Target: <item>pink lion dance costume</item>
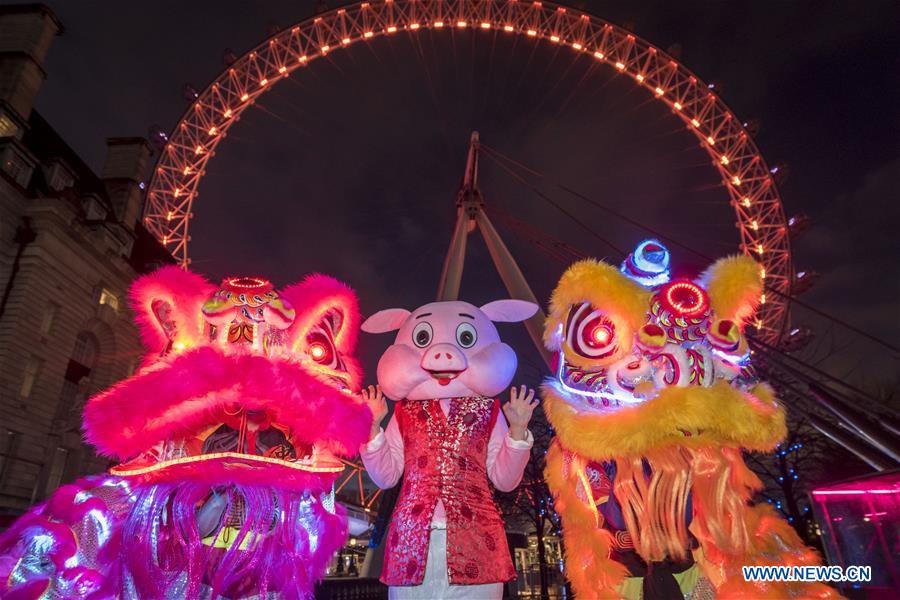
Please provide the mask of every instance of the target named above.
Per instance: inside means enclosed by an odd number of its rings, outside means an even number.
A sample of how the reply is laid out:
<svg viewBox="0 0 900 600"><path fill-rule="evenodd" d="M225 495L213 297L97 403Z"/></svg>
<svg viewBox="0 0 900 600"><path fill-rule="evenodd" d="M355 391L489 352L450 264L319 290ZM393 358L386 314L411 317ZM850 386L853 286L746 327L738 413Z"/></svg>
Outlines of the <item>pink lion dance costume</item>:
<svg viewBox="0 0 900 600"><path fill-rule="evenodd" d="M504 492L514 489L521 479L533 441L529 431L523 441L511 438L496 395L508 387L518 366L514 351L501 341L492 321L521 322L535 313L537 305L517 300L500 300L481 307L458 301L430 303L415 310L389 309L375 314L363 323L363 331L378 333L399 330L394 343L385 351L378 364L378 383L389 398L396 400L394 414L387 427L361 448L361 457L373 481L382 488L394 487L405 472L404 480L387 537L382 581L390 586L391 599L458 598L501 598L502 583L517 577L508 550L503 523L491 495L487 479Z"/></svg>
<svg viewBox="0 0 900 600"><path fill-rule="evenodd" d="M356 296L349 288L329 277L316 274L278 294L267 281L255 278L229 278L217 289L197 275L170 266L135 282L130 296L149 354L137 374L87 401L84 417L85 436L105 455L124 461L104 476L92 476L61 488L46 502L34 508L0 538L0 597L34 598L312 597L313 585L347 537L345 513L333 503L332 484L343 468L338 455L352 455L368 436L372 413L355 397L361 372L352 356L359 319Z"/></svg>

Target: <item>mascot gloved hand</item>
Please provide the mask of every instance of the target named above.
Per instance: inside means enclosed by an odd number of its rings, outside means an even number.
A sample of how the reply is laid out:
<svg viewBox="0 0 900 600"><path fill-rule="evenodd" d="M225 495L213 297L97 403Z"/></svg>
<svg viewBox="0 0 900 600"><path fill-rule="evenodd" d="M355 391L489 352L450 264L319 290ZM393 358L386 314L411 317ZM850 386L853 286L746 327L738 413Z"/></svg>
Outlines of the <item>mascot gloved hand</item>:
<svg viewBox="0 0 900 600"><path fill-rule="evenodd" d="M493 322L518 322L533 316L538 306L521 300L501 300L479 307L461 301L433 302L415 310L391 309L378 312L363 323L363 330L374 334L398 330L395 342L380 359L377 372L380 389L364 393L378 418L387 413L381 390L395 402L393 417L384 431L374 423L371 440L359 450L370 477L381 489L395 486L403 474L403 483L387 537L382 581L390 586L390 598L457 598L500 599L503 583L517 577L507 547L504 525L492 498L488 480L499 490L510 491L518 485L530 455L533 439L526 427L536 404L531 390L513 388L510 401L502 407L506 420L495 397L509 385L518 365L513 350L501 341Z"/></svg>
<svg viewBox="0 0 900 600"><path fill-rule="evenodd" d="M759 264L747 257L722 258L697 279L669 280L669 253L661 243L647 240L618 268L588 259L570 266L554 291L545 331L546 346L558 355L558 371L542 388L545 412L556 434L547 456L546 477L563 524L567 576L578 598L625 598L630 599L831 597L835 591L822 584L743 581L742 565L816 565L819 558L768 505L752 505L751 498L762 484L743 462L741 450L772 451L786 434L785 415L770 387L755 378L743 329L762 293Z"/></svg>
<svg viewBox="0 0 900 600"><path fill-rule="evenodd" d="M312 598L314 580L323 576L329 560L347 539L345 511L334 503L331 485L344 466L337 457L353 455L371 428L371 412L356 396L360 372L352 355L359 320L356 296L349 288L329 277L316 274L278 294L267 281L256 278L229 278L217 289L197 275L172 267L136 280L131 295L143 339L150 352L137 374L87 401L84 414L86 438L104 455L123 461L104 476L89 477L61 488L47 501L20 518L0 539L0 596L7 598Z"/></svg>

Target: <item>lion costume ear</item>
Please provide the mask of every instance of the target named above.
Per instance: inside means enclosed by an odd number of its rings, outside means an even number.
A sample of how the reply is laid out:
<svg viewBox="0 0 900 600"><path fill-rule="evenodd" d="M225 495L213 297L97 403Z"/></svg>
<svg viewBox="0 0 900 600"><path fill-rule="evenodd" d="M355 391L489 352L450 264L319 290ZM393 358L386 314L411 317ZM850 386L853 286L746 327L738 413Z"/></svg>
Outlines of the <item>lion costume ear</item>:
<svg viewBox="0 0 900 600"><path fill-rule="evenodd" d="M751 317L760 301L763 288L760 265L749 256L737 255L719 259L706 270L700 278L700 283L707 290L714 319L727 319L742 325Z"/></svg>
<svg viewBox="0 0 900 600"><path fill-rule="evenodd" d="M150 274L141 277L132 284L129 294L131 306L135 313L141 337L146 347L152 352L162 352L171 344L180 344L186 346L192 346L202 342L203 332L199 316L204 302L214 291L215 287L201 276L174 266L166 266Z"/></svg>
<svg viewBox="0 0 900 600"><path fill-rule="evenodd" d="M329 329L333 331L335 347L342 355L348 355L354 350L358 334L360 319L358 300L356 294L350 287L334 278L320 274L312 274L299 283L292 285L280 292L280 296L289 302L297 310L296 319L287 331L287 346L293 349L304 340L311 329L327 320L329 324Z"/></svg>
<svg viewBox="0 0 900 600"><path fill-rule="evenodd" d="M572 264L562 276L552 295L550 305L550 313L545 325L544 338L545 344L552 352L560 349L562 341L557 334L565 326L566 320L572 307L587 303L609 315L627 330L620 332L623 340L631 340L631 336L646 320L649 292L623 274L614 266L592 259L587 259Z"/></svg>

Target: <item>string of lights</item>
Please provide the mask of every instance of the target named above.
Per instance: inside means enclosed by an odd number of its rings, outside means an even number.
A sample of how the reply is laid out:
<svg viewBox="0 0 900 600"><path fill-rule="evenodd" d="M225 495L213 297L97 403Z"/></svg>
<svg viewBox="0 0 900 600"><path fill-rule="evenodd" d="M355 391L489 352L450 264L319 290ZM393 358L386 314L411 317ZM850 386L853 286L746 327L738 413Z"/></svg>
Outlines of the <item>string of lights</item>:
<svg viewBox="0 0 900 600"><path fill-rule="evenodd" d="M505 161L535 177L547 181L556 187L629 224L653 236L666 241L673 245L692 253L708 262L712 262L713 258L697 250L666 233L655 229L612 208L580 193L559 182L553 181L545 175L482 143L481 148L489 156L495 159L495 162Z"/></svg>
<svg viewBox="0 0 900 600"><path fill-rule="evenodd" d="M713 261L711 257L674 237L664 232L651 227L575 190L564 184L555 180L488 146L481 144L481 150L498 164L502 165L501 161L505 161L533 176L547 182L565 192L596 207L621 220L653 236L666 241L707 261ZM770 285L770 279L766 277L766 293L770 292L787 303L797 304L813 313L888 349L900 357L900 347L869 333L850 323L826 312L792 295L785 293ZM780 341L757 335L755 339L761 339L770 344ZM538 190L532 184L526 183L530 190Z"/></svg>
<svg viewBox="0 0 900 600"><path fill-rule="evenodd" d="M591 228L574 214L572 213L531 184L517 173L499 161L493 161L511 176L522 184L530 189L534 194L558 210L583 229L593 237L602 242L609 247L619 256L624 256L625 252L620 248L598 233ZM486 153L487 157L492 158L491 153Z"/></svg>
<svg viewBox="0 0 900 600"><path fill-rule="evenodd" d="M493 204L485 208L492 219L505 225L514 231L516 235L523 238L532 243L561 263L566 266L577 260L581 260L588 257L585 253L570 245L547 234L541 229L534 227Z"/></svg>
<svg viewBox="0 0 900 600"><path fill-rule="evenodd" d="M816 379L801 370L786 363L785 360L790 361L802 368L807 369L816 375L844 388L852 392L857 396L870 402L883 411L889 412L896 415L896 411L890 407L885 405L882 401L861 389L849 383L844 379L834 376L823 370L776 347L754 339L749 341L754 350L766 356L769 361L774 361L790 372L797 378L807 383L817 383ZM854 403L848 399L843 399L849 403ZM835 395L841 395L832 390ZM778 359L773 355L778 354Z"/></svg>

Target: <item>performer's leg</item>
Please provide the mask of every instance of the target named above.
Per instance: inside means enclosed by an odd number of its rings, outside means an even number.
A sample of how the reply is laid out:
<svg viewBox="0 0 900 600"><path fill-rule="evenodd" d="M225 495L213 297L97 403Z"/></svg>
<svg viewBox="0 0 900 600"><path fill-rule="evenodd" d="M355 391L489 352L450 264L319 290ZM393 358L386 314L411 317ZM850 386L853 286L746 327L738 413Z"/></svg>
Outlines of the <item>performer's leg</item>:
<svg viewBox="0 0 900 600"><path fill-rule="evenodd" d="M446 542L446 530L434 530L432 534L431 547L439 550L439 558L435 562L439 564L441 589L439 595L432 596L444 600L501 600L503 591L503 583L494 583L474 585L451 585L448 580L447 569ZM429 553L429 560L432 554ZM426 581L428 577L426 573Z"/></svg>
<svg viewBox="0 0 900 600"><path fill-rule="evenodd" d="M431 533L426 570L422 585L414 586L390 587L389 592L389 600L498 600L502 599L503 583L494 583L478 585L450 585L448 580L446 546L446 530L440 529L434 529Z"/></svg>
<svg viewBox="0 0 900 600"><path fill-rule="evenodd" d="M490 584L468 585L450 585L448 591L447 595L442 598L449 600L501 600L503 592L503 583L488 583Z"/></svg>
<svg viewBox="0 0 900 600"><path fill-rule="evenodd" d="M440 529L431 530L425 573L422 584L415 586L394 586L389 588L389 600L434 600L447 598L449 585L447 573L446 552L446 530Z"/></svg>

